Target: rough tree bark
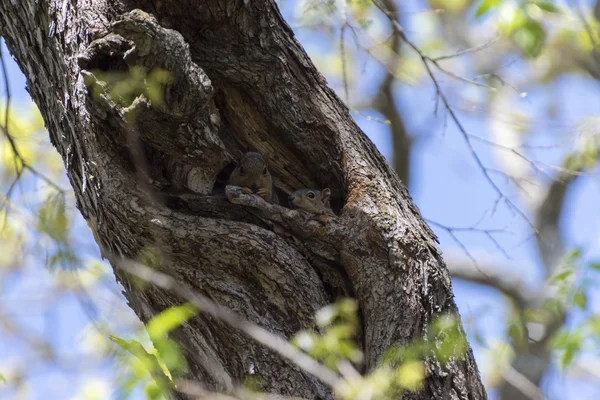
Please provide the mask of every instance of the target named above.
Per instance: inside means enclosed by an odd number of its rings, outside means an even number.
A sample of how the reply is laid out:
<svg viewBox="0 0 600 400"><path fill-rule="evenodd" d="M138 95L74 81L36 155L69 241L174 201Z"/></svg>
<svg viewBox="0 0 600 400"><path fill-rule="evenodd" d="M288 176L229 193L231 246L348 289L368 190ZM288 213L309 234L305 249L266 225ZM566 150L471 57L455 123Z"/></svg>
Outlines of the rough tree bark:
<svg viewBox="0 0 600 400"><path fill-rule="evenodd" d="M426 225L397 176L351 118L348 111L315 68L280 15L274 0L209 0L205 1L83 0L1 0L0 5L0 31L27 78L29 91L42 113L52 141L63 158L81 212L90 225L104 254L145 260L252 321L287 339L298 330L314 327L313 314L340 294L356 297L360 307L365 371L372 370L388 347L421 339L437 343L447 332L428 337L428 324L440 313L458 315L448 274L432 232ZM331 389L219 321L202 314L185 325L176 337L186 351L191 377L218 391L229 391L251 374L259 376L263 391L307 398L332 398ZM331 187L338 217L323 221L259 201L255 207L228 201L216 183L242 151L258 150L266 156L281 195L299 187ZM403 395L411 399L482 399L486 397L470 347L464 354L443 365L432 356L427 359L428 376L423 391ZM135 66L167 69L173 80L163 87L164 102L151 104L141 92L131 104L113 103L97 71L126 71ZM142 322L182 300L155 287L136 288L117 267L114 272L125 289L125 295ZM196 191L187 201L156 201L156 192ZM461 324L451 328L462 334Z"/></svg>

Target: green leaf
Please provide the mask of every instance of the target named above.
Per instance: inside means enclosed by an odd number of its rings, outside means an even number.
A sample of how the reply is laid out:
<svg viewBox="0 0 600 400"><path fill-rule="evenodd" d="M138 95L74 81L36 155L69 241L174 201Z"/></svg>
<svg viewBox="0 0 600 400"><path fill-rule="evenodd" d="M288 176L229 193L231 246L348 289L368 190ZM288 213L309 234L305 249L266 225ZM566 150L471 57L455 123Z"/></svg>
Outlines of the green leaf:
<svg viewBox="0 0 600 400"><path fill-rule="evenodd" d="M160 385L167 386L168 382L172 381L171 373L165 364L159 357L155 349L150 352L146 350L142 344L134 340L128 341L130 342L110 334L109 339L123 349L138 359L156 382Z"/></svg>
<svg viewBox="0 0 600 400"><path fill-rule="evenodd" d="M154 355L163 373L171 380L172 380L171 370L175 373L179 373L185 368L186 362L176 342L167 338L161 340L157 340L155 344L157 347L148 353Z"/></svg>
<svg viewBox="0 0 600 400"><path fill-rule="evenodd" d="M570 347L566 349L565 350L561 358L560 365L561 369L563 370L567 368L573 360L575 352L574 348Z"/></svg>
<svg viewBox="0 0 600 400"><path fill-rule="evenodd" d="M513 33L513 38L516 43L521 49L526 56L533 58L537 57L540 54L546 38L546 32L543 26L537 21L530 18L525 18L515 29Z"/></svg>
<svg viewBox="0 0 600 400"><path fill-rule="evenodd" d="M594 148L586 148L581 154L581 162L583 167L586 168L592 168L596 163L598 159L598 151Z"/></svg>
<svg viewBox="0 0 600 400"><path fill-rule="evenodd" d="M600 316L594 316L596 317L592 317L585 323L588 325L590 330L599 338L600 338Z"/></svg>
<svg viewBox="0 0 600 400"><path fill-rule="evenodd" d="M581 167L581 163L580 158L577 154L569 154L565 157L564 164L564 168L568 170L578 171Z"/></svg>
<svg viewBox="0 0 600 400"><path fill-rule="evenodd" d="M485 344L485 340L484 339L481 335L481 334L477 332L474 334L474 338L477 344L478 343L479 345L483 345Z"/></svg>
<svg viewBox="0 0 600 400"><path fill-rule="evenodd" d="M581 291L577 291L574 295L573 297L573 301L572 301L574 305L582 309L585 309L587 304L587 299L586 295L582 292Z"/></svg>
<svg viewBox="0 0 600 400"><path fill-rule="evenodd" d="M184 322L197 315L198 309L194 306L188 303L182 305L169 308L154 317L147 323L146 328L150 337L153 341L161 339L172 330L182 325Z"/></svg>
<svg viewBox="0 0 600 400"><path fill-rule="evenodd" d="M64 268L75 265L77 262L77 258L71 249L67 247L61 246L58 250L49 257L47 261L47 266L50 270L54 269L57 265L61 265Z"/></svg>
<svg viewBox="0 0 600 400"><path fill-rule="evenodd" d="M476 11L475 16L477 18L481 17L483 15L493 8L499 5L500 4L500 0L483 0Z"/></svg>
<svg viewBox="0 0 600 400"><path fill-rule="evenodd" d="M515 323L514 323L509 326L508 331L508 335L515 346L520 346L524 344L524 331L520 325Z"/></svg>
<svg viewBox="0 0 600 400"><path fill-rule="evenodd" d="M553 2L540 0L542 1L530 1L530 4L532 4L538 7L544 11L552 13L560 13L560 10Z"/></svg>
<svg viewBox="0 0 600 400"><path fill-rule="evenodd" d="M366 30L373 24L373 20L364 18L362 18L358 20L359 25L365 30Z"/></svg>
<svg viewBox="0 0 600 400"><path fill-rule="evenodd" d="M327 0L324 5L325 6L326 14L329 15L333 14L336 10L337 9L336 4L337 3L333 0Z"/></svg>
<svg viewBox="0 0 600 400"><path fill-rule="evenodd" d="M570 366L581 346L581 342L578 340L573 340L576 338L572 338L572 340L567 343L560 361L560 366L563 371Z"/></svg>
<svg viewBox="0 0 600 400"><path fill-rule="evenodd" d="M422 361L411 361L403 363L398 369L396 378L398 385L409 390L416 391L420 389L424 380L426 376L426 369Z"/></svg>
<svg viewBox="0 0 600 400"><path fill-rule="evenodd" d="M551 345L556 349L560 349L566 347L567 344L569 340L569 336L567 332L562 331L558 333L553 337L551 341Z"/></svg>
<svg viewBox="0 0 600 400"><path fill-rule="evenodd" d="M581 250L580 248L576 248L568 255L568 259L571 261L575 261L581 257Z"/></svg>
<svg viewBox="0 0 600 400"><path fill-rule="evenodd" d="M137 357L139 353L147 353L144 347L138 342L134 340L130 342L116 336L110 334L109 339L114 343L131 354Z"/></svg>
<svg viewBox="0 0 600 400"><path fill-rule="evenodd" d="M550 318L554 318L558 317L564 313L565 309L565 305L562 299L553 298L555 299L549 299L545 301L543 307L546 312L546 322Z"/></svg>
<svg viewBox="0 0 600 400"><path fill-rule="evenodd" d="M66 214L65 198L62 192L49 197L39 209L37 226L40 231L44 232L57 242L63 242L67 241L69 226L69 220Z"/></svg>
<svg viewBox="0 0 600 400"><path fill-rule="evenodd" d="M550 279L550 282L555 282L553 283L565 281L574 271L570 269L566 270L564 270L561 272L557 274Z"/></svg>
<svg viewBox="0 0 600 400"><path fill-rule="evenodd" d="M163 392L162 388L158 385L154 383L150 383L150 384L146 386L145 390L146 398L150 400L155 400L164 399Z"/></svg>
<svg viewBox="0 0 600 400"><path fill-rule="evenodd" d="M592 270L593 269L597 271L600 271L600 262L593 262L595 263L590 263L589 266Z"/></svg>
<svg viewBox="0 0 600 400"><path fill-rule="evenodd" d="M562 353L558 363L562 371L569 367L582 346L586 334L583 333L581 329L577 328L578 329L567 331L563 331L553 337L550 343L553 349L563 352Z"/></svg>

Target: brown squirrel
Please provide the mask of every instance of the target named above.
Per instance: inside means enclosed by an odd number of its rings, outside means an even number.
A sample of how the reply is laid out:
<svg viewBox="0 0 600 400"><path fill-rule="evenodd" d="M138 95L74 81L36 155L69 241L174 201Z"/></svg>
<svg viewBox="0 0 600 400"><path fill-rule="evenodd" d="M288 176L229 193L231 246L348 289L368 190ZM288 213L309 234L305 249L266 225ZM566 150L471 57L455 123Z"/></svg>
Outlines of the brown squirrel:
<svg viewBox="0 0 600 400"><path fill-rule="evenodd" d="M329 188L322 189L324 190L308 189L300 189L292 193L289 197L289 202L292 207L320 215L324 215L335 216L330 206L330 198L331 192Z"/></svg>
<svg viewBox="0 0 600 400"><path fill-rule="evenodd" d="M228 184L242 187L249 192L260 196L266 201L270 203L277 203L277 197L273 189L272 178L267 166L267 163L261 154L257 152L248 152L241 158L240 162L231 174Z"/></svg>

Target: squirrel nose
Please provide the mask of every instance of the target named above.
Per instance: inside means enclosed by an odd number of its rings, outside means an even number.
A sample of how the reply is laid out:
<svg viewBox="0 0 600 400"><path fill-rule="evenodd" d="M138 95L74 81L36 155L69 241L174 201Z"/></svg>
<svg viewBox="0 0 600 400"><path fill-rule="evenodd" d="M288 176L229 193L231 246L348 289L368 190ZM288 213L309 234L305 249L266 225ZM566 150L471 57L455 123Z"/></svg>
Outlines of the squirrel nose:
<svg viewBox="0 0 600 400"><path fill-rule="evenodd" d="M289 195L288 199L290 203L292 203L296 197L293 195Z"/></svg>
<svg viewBox="0 0 600 400"><path fill-rule="evenodd" d="M253 185L251 188L252 192L256 192L258 191L258 187L257 185Z"/></svg>

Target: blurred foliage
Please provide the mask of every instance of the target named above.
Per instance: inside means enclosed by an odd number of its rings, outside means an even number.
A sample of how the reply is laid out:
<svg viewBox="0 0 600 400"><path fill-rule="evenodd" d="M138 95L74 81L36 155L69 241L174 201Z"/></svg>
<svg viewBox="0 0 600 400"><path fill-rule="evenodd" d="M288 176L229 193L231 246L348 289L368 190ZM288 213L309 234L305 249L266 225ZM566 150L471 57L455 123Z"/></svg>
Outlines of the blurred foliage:
<svg viewBox="0 0 600 400"><path fill-rule="evenodd" d="M111 71L93 70L84 75L86 83L96 98L104 98L109 99L114 105L122 107L124 111L124 117L129 124L133 124L137 118L138 106L140 101L148 101L152 107L160 109L164 101L168 96L167 90L172 80L171 74L166 70L158 68L149 71L143 67L135 66L125 72L119 71Z"/></svg>
<svg viewBox="0 0 600 400"><path fill-rule="evenodd" d="M358 322L356 312L356 304L353 300L345 299L320 310L316 317L316 320L319 332L303 331L299 333L293 338L292 342L304 351L330 368L335 369L341 360L348 360L354 363L359 363L362 359L362 354L357 347L356 335L358 327Z"/></svg>
<svg viewBox="0 0 600 400"><path fill-rule="evenodd" d="M142 67L136 66L125 72L95 70L91 71L94 75L97 81L102 83L102 85L93 85L94 95L99 96L104 95L106 91L112 101L117 105L124 107L130 106L139 95L143 95L155 105L158 106L162 104L164 96L163 89L165 85L171 82L171 77L169 72L159 68L148 71Z"/></svg>
<svg viewBox="0 0 600 400"><path fill-rule="evenodd" d="M425 364L426 360L434 358L443 363L463 356L467 348L466 338L460 328L460 323L454 316L442 315L434 320L429 328L427 340L419 340L400 347L395 347L388 350L381 365L365 376L345 374L348 378L337 388L338 394L345 399L396 399L404 391L419 391L427 374ZM353 299L339 299L336 303L321 309L316 316L316 331L301 331L291 340L295 345L333 370L347 371L350 365L360 366L363 360L362 352L358 348L359 339L357 335L358 324L357 305Z"/></svg>
<svg viewBox="0 0 600 400"><path fill-rule="evenodd" d="M126 333L139 323L121 299L114 294L114 275L109 266L98 260L98 249L87 233L87 228L76 209L72 191L61 191L37 175L42 174L57 187L69 188L61 158L51 145L40 114L32 104L13 104L9 110L7 128L0 133L0 280L0 372L1 376L0 397L20 399L30 398L41 389L30 385L43 379L45 371L66 370L73 378L72 387L77 393L75 399L107 399L114 390L104 379L94 378L90 372L103 367L114 351L110 345L108 331ZM81 304L79 312L72 310L80 325L68 323L68 331L61 327L64 318L56 314L56 310L64 308L69 301ZM35 172L23 167L21 159L35 168ZM6 136L6 132L11 135L18 157ZM2 110L2 123L6 113Z"/></svg>
<svg viewBox="0 0 600 400"><path fill-rule="evenodd" d="M112 335L110 339L124 351L120 356L122 361L129 372L123 377L123 381L120 386L123 399L128 397L136 385L143 385L147 398L154 400L168 397L168 393L173 389L173 375L180 376L184 373L186 366L185 359L176 343L167 336L169 332L179 327L185 322L196 315L198 311L193 305L185 304L184 305L171 307L153 317L146 325L146 330L154 347L150 351L146 350L142 344L135 340L128 341ZM151 383L147 381L148 375L153 378ZM143 336L142 331L138 335Z"/></svg>
<svg viewBox="0 0 600 400"><path fill-rule="evenodd" d="M2 112L2 125L6 126L11 135L14 140L17 150L26 162L31 162L42 157L44 162L49 162L49 167L53 167L57 170L61 170L62 164L59 155L52 155L44 158L40 151L42 149L36 145L40 141L46 139L46 133L44 130L44 122L40 113L35 107L30 107L26 110L10 109L8 116L8 126L5 120L6 116ZM22 168L20 161L15 156L11 145L5 137L0 142L1 165L2 179L7 179L8 175L16 173L15 167ZM3 101L0 109L5 109L6 105ZM31 135L37 135L36 139L32 139Z"/></svg>
<svg viewBox="0 0 600 400"><path fill-rule="evenodd" d="M501 16L499 22L499 30L508 37L512 38L525 56L534 58L538 56L542 50L546 40L546 31L541 20L544 16L539 11L550 13L560 13L560 9L550 1L542 1L532 0L519 2L516 6L513 2L498 0L482 0L475 12L475 17L478 18L488 13L497 12Z"/></svg>
<svg viewBox="0 0 600 400"><path fill-rule="evenodd" d="M600 349L600 317L589 304L588 298L595 288L600 271L597 263L583 263L582 258L582 253L580 249L575 249L566 257L563 269L550 278L552 283L557 290L556 296L545 304L541 311L552 313L563 312L573 309L580 309L584 316L575 323L564 325L553 337L550 343L558 366L563 372L570 367L580 354L585 350L595 353ZM539 314L535 315L539 318Z"/></svg>

